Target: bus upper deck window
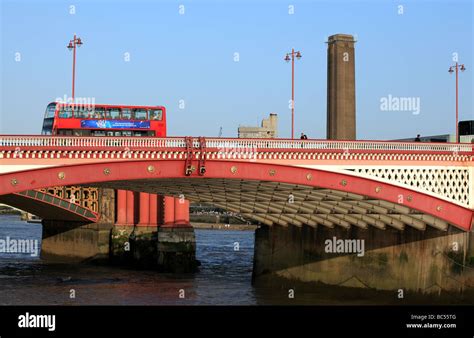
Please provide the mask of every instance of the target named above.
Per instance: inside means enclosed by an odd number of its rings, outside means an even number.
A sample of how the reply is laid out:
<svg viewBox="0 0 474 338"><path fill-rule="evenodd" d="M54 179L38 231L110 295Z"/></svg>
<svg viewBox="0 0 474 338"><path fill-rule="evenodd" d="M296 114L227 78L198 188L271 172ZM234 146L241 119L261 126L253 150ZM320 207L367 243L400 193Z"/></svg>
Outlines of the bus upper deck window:
<svg viewBox="0 0 474 338"><path fill-rule="evenodd" d="M74 117L77 118L87 118L88 116L88 112L86 108L84 107L78 107L78 108L74 110Z"/></svg>
<svg viewBox="0 0 474 338"><path fill-rule="evenodd" d="M53 118L56 110L56 103L52 103L47 106L47 107L45 115L45 118Z"/></svg>
<svg viewBox="0 0 474 338"><path fill-rule="evenodd" d="M72 107L68 106L62 106L59 111L59 117L62 118L71 118L72 116Z"/></svg>
<svg viewBox="0 0 474 338"><path fill-rule="evenodd" d="M95 108L93 112L93 118L98 119L104 119L105 117L105 109L103 108Z"/></svg>
<svg viewBox="0 0 474 338"><path fill-rule="evenodd" d="M123 109L122 110L122 119L131 119L131 110L127 108Z"/></svg>
<svg viewBox="0 0 474 338"><path fill-rule="evenodd" d="M135 109L134 111L135 115L134 118L136 120L146 120L147 118L147 113L145 109Z"/></svg>
<svg viewBox="0 0 474 338"><path fill-rule="evenodd" d="M107 110L107 118L114 119L116 119L120 118L120 109L114 108L112 109Z"/></svg>
<svg viewBox="0 0 474 338"><path fill-rule="evenodd" d="M150 118L150 120L162 120L162 117L163 113L161 109L157 109L159 110L149 110Z"/></svg>

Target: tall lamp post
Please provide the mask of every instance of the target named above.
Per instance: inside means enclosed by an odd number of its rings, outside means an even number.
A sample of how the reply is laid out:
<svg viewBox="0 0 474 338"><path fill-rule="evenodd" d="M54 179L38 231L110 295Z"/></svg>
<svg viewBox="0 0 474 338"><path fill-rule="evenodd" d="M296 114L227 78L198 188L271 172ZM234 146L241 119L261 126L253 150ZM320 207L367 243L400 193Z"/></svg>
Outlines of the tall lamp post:
<svg viewBox="0 0 474 338"><path fill-rule="evenodd" d="M75 74L76 54L76 46L80 47L83 43L82 43L81 39L74 34L74 38L70 41L68 46L66 47L71 51L73 51L73 60L72 79L72 103L76 102L75 101Z"/></svg>
<svg viewBox="0 0 474 338"><path fill-rule="evenodd" d="M458 70L461 70L463 73L466 69L463 63L459 65L457 61L454 65L450 67L448 72L452 74L454 72L455 72L456 78L455 77L456 85L456 130L456 141L454 142L458 143L459 141L458 121L459 120L458 116ZM455 70L452 69L454 68Z"/></svg>
<svg viewBox="0 0 474 338"><path fill-rule="evenodd" d="M292 120L291 125L291 138L294 139L294 65L295 57L299 60L302 56L299 50L295 52L293 48L291 52L292 53L287 53L284 59L288 63L291 59L292 65L292 91L291 108L292 112L291 119Z"/></svg>

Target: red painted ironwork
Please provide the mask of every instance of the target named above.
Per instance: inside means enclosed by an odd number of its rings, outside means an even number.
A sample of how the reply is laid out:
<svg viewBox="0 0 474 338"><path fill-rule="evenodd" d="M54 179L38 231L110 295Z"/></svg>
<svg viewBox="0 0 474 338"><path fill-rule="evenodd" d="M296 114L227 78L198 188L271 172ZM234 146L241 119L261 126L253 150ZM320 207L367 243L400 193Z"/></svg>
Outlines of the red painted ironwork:
<svg viewBox="0 0 474 338"><path fill-rule="evenodd" d="M175 207L174 198L170 196L164 196L163 199L163 212L164 210L163 219L163 226L167 225L168 226L173 226L175 222Z"/></svg>
<svg viewBox="0 0 474 338"><path fill-rule="evenodd" d="M473 211L467 208L445 200L417 191L388 183L373 180L366 177L360 177L317 169L312 169L279 165L236 161L213 161L207 163L206 178L213 178L269 181L311 186L353 193L398 204L400 196L411 196L406 206L444 220L464 230L470 230L473 219ZM188 177L182 171L183 160L170 160L166 161L152 160L128 161L85 164L66 166L59 168L47 168L4 174L0 183L0 194L6 194L57 185L73 185L86 184L90 185L101 182L128 181L140 179L158 180L162 178L176 178L203 179L203 176L195 175ZM165 222L171 222L170 208L174 209L174 202L165 203ZM160 167L151 176L149 170L150 166ZM57 178L59 170L67 174L61 179ZM128 194L127 199L127 219L129 219L129 203ZM116 189L123 188L117 183ZM308 180L309 173L313 179ZM347 184L341 185L343 179ZM233 171L232 167L239 167ZM106 169L107 175L103 174Z"/></svg>
<svg viewBox="0 0 474 338"><path fill-rule="evenodd" d="M55 217L65 217L69 220L92 222L97 222L99 219L99 214L87 208L71 202L70 201L45 192L33 190L29 190L7 195L0 195L0 202L21 208L26 211L30 211L40 217L49 217L49 219L55 219ZM40 207L41 211L39 214L37 210L29 210L30 205L26 200L34 201ZM42 208L42 206L48 206L48 208Z"/></svg>
<svg viewBox="0 0 474 338"><path fill-rule="evenodd" d="M135 193L132 191L127 191L126 206L126 224L132 226L135 224Z"/></svg>
<svg viewBox="0 0 474 338"><path fill-rule="evenodd" d="M149 224L150 226L154 226L158 225L158 196L155 194L149 194Z"/></svg>
<svg viewBox="0 0 474 338"><path fill-rule="evenodd" d="M193 173L194 169L192 165L193 157L194 153L193 148L193 138L191 137L185 137L186 154L185 165L185 176L189 176Z"/></svg>
<svg viewBox="0 0 474 338"><path fill-rule="evenodd" d="M117 200L117 209L116 216L117 214L116 224L118 225L122 225L126 224L127 218L126 219L127 213L127 191L125 190L117 190L116 196Z"/></svg>
<svg viewBox="0 0 474 338"><path fill-rule="evenodd" d="M175 213L174 220L174 224L179 225L186 225L190 226L189 215L189 201L185 199L180 197L181 198L175 198L174 201L174 209Z"/></svg>
<svg viewBox="0 0 474 338"><path fill-rule="evenodd" d="M199 161L199 175L203 176L205 174L206 170L206 156L207 158L206 149L206 141L204 137L199 137L200 152Z"/></svg>
<svg viewBox="0 0 474 338"><path fill-rule="evenodd" d="M139 221L136 226L148 226L150 222L150 202L149 193L140 192L139 195Z"/></svg>

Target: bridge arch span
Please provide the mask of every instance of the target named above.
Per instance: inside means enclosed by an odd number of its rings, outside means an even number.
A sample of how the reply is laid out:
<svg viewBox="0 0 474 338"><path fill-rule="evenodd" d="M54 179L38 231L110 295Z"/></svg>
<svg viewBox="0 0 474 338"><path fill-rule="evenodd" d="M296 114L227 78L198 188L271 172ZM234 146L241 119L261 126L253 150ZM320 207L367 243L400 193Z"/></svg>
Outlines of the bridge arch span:
<svg viewBox="0 0 474 338"><path fill-rule="evenodd" d="M0 202L12 206L40 217L42 219L82 222L97 222L99 219L99 215L94 211L82 206L42 191L34 190L21 191L23 192L4 195L0 195Z"/></svg>
<svg viewBox="0 0 474 338"><path fill-rule="evenodd" d="M364 177L360 177L323 170L253 162L227 161L206 161L206 173L202 175L195 171L186 177L184 168L185 160L140 160L93 163L44 168L5 174L1 175L0 196L28 190L61 185L81 185L98 186L174 195L185 194L186 198L196 201L209 201L227 209L245 214L267 224L296 225L305 224L312 225L321 224L330 227L336 225L347 227L352 225L362 227L370 225L382 228L389 226L402 230L406 223L421 230L427 225L445 230L450 224L468 232L471 228L473 221L473 211L448 201L413 190Z"/></svg>

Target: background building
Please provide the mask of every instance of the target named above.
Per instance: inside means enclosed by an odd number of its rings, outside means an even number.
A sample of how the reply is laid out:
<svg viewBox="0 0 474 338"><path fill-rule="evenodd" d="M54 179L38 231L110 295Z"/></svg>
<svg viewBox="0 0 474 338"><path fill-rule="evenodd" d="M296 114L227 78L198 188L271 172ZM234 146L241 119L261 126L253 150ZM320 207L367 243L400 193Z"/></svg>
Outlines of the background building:
<svg viewBox="0 0 474 338"><path fill-rule="evenodd" d="M474 143L474 120L468 120L464 121L459 121L459 143ZM431 136L420 135L420 142L449 142L454 143L456 142L456 138L455 134L443 134L441 135L429 135ZM412 138L398 139L394 141L402 141L411 142L415 141L416 136Z"/></svg>
<svg viewBox="0 0 474 338"><path fill-rule="evenodd" d="M238 138L276 138L278 135L278 116L274 113L270 113L269 117L262 120L260 127L239 126L238 131Z"/></svg>

